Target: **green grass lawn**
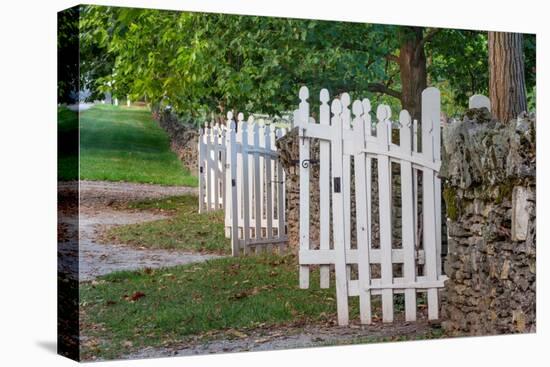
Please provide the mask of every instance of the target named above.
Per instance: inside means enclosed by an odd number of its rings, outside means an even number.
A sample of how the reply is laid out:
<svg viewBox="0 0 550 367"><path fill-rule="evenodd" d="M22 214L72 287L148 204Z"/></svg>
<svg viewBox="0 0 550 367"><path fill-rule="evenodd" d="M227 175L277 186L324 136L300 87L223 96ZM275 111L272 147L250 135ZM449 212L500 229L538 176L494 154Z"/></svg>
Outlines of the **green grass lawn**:
<svg viewBox="0 0 550 367"><path fill-rule="evenodd" d="M94 355L110 358L129 350L147 346L159 346L183 340L187 335L195 335L215 330L251 328L261 324L276 325L299 321L317 322L333 317L336 311L333 289L320 289L314 286L308 290L299 290L296 258L289 256L264 255L251 257L214 259L204 263L154 270L116 273L102 277L98 281L81 285L80 294L81 307L86 335L97 338L97 342L83 348L84 358ZM318 279L312 274L312 285L319 284Z"/></svg>
<svg viewBox="0 0 550 367"><path fill-rule="evenodd" d="M191 195L185 195L156 200L143 201L127 204L126 208L133 209L158 211L172 214L171 218L161 220L136 224L113 227L101 236L102 241L112 243L122 243L141 247L171 249L222 254L231 254L230 240L226 239L224 235L224 214L223 210L198 214L198 197Z"/></svg>
<svg viewBox="0 0 550 367"><path fill-rule="evenodd" d="M306 324L333 325L336 321L336 305L334 284L328 289L319 289L319 271L311 272L310 288L306 290L298 288L298 266L296 257L292 255L281 256L269 254L237 258L227 257L196 264L161 269L114 273L81 285L80 294L81 323L85 335L90 338L82 347L82 357L87 360L93 357L116 358L144 347L170 346L180 344L190 338L207 340L216 334L221 334L223 338L237 338L256 328L269 329L292 326L297 329ZM437 328L423 334L387 338L358 338L356 343L441 337L441 329ZM359 321L358 297L351 297L350 302L350 320ZM379 320L381 313L380 298L373 298L373 317ZM396 307L396 312L404 313L403 307Z"/></svg>
<svg viewBox="0 0 550 367"><path fill-rule="evenodd" d="M198 181L189 171L184 168L174 152L170 150L169 139L165 133L152 118L149 109L138 107L128 107L105 105L98 105L80 113L80 179L95 180L119 181L173 185L196 186Z"/></svg>

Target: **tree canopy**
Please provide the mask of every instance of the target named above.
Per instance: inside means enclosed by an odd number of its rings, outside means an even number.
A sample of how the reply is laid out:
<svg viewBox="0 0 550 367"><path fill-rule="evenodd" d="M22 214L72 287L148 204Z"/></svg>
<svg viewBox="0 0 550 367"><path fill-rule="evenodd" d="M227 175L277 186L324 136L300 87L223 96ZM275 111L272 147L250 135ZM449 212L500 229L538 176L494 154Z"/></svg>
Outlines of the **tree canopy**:
<svg viewBox="0 0 550 367"><path fill-rule="evenodd" d="M401 46L414 31L419 35L426 58L428 84L439 87L448 106L447 112L453 114L467 104L467 96L476 93L487 93L488 76L487 63L487 37L485 32L418 28L372 24L296 19L93 6L83 6L81 16L81 78L97 92L110 91L118 97L129 95L134 99L145 98L152 103L170 105L178 112L188 114L196 119L214 114L220 115L231 109L242 111L277 115L296 108L297 91L301 85L308 85L315 99L318 89L327 88L333 96L347 91L354 97L380 99L397 107L400 103L403 82L397 57ZM528 88L534 86L534 64L534 57L526 56L526 69ZM526 41L526 54L535 52L531 42Z"/></svg>

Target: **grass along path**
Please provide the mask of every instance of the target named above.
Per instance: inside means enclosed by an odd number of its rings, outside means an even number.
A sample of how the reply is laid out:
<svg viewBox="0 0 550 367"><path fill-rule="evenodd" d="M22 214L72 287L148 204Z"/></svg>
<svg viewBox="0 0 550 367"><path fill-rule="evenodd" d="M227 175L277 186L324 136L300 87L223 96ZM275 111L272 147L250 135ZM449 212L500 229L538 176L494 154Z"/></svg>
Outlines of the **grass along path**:
<svg viewBox="0 0 550 367"><path fill-rule="evenodd" d="M184 195L155 200L138 201L129 204L124 208L161 212L159 213L171 214L171 218L155 221L114 227L105 232L101 237L102 242L127 244L146 248L169 249L229 255L231 253L230 242L224 235L224 211L218 211L198 214L198 198L193 195Z"/></svg>
<svg viewBox="0 0 550 367"><path fill-rule="evenodd" d="M358 325L358 297L350 297L350 320L355 323L349 328L336 328L336 305L334 284L328 289L320 289L318 271L311 272L310 289L304 290L298 287L297 258L291 255L283 256L264 254L253 256L235 258L231 257L209 260L203 263L158 269L147 269L136 272L120 272L100 277L95 281L81 284L80 292L81 326L84 337L81 356L86 360L120 358L137 353L139 357L171 355L170 351L181 350L183 354L222 352L227 345L215 342L221 340L243 341L230 348L234 351L244 351L262 344L262 348L269 349L270 341L274 341L273 348L299 347L301 342L291 337L297 333L310 333L304 336L319 345L330 345L441 337L441 329L427 330L426 326L412 326L413 330L403 333L404 302L397 302L395 324L381 325L380 297L373 297L373 326L365 329ZM378 328L385 328L385 333L370 333ZM209 341L214 343L213 347L201 349ZM344 331L350 337L340 338L339 331ZM419 297L418 301L425 305L425 298ZM418 320L426 320L425 312ZM290 340L284 343L281 338Z"/></svg>
<svg viewBox="0 0 550 367"><path fill-rule="evenodd" d="M95 180L120 181L169 185L197 186L197 178L182 166L175 153L170 150L169 139L165 133L152 118L149 110L141 107L120 107L108 105L98 105L80 113L80 178L84 180Z"/></svg>
<svg viewBox="0 0 550 367"><path fill-rule="evenodd" d="M84 334L89 338L89 343L84 343L83 350L85 360L94 356L110 358L148 346L157 347L180 341L190 335L225 329L253 327L263 324L275 325L292 322L320 321L333 316L335 312L334 289L311 289L306 291L298 288L296 259L291 256L281 257L273 255L210 260L204 263L162 269L115 273L100 278L95 282L81 285L80 295ZM318 284L318 280L313 275L311 284Z"/></svg>

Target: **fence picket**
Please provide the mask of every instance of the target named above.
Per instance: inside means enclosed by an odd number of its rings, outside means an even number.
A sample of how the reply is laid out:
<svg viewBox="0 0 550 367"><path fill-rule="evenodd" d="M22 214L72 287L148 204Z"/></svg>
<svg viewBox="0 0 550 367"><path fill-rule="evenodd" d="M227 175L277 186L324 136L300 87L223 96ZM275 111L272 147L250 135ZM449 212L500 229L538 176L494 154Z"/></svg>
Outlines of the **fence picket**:
<svg viewBox="0 0 550 367"><path fill-rule="evenodd" d="M366 155L363 151L365 147L365 129L367 122L369 125L366 127L370 129L370 121L366 122L364 114L370 112L370 108L365 112L361 101L355 101L352 106L354 115L353 130L356 139L354 142L355 188L356 210L356 224L358 260L358 270L360 309L360 315L361 323L368 324L372 322L371 308L370 275L370 269L368 232L370 231L367 222L367 215L366 174ZM368 108L370 105L365 104Z"/></svg>
<svg viewBox="0 0 550 367"><path fill-rule="evenodd" d="M267 222L265 213L266 209L266 192L267 188L266 181L266 174L265 170L266 164L265 154L260 154L267 151L266 146L266 136L265 131L267 127L264 123L264 120L258 121L259 125L258 137L259 143L258 149L259 149L259 192L259 207L260 233L260 237L264 237L263 230L266 228ZM267 229L266 231L265 237L267 237Z"/></svg>
<svg viewBox="0 0 550 367"><path fill-rule="evenodd" d="M286 225L285 216L285 189L284 184L285 180L284 171L281 163L276 159L275 164L277 167L277 206L278 212L277 216L278 220L278 236L282 238L286 238L286 233L285 229ZM277 132L277 138L281 138L286 133L286 129L278 129ZM285 242L280 242L279 249L283 251Z"/></svg>
<svg viewBox="0 0 550 367"><path fill-rule="evenodd" d="M254 181L254 186L253 184L254 192L253 199L254 203L253 207L255 226L255 239L261 239L262 217L261 213L261 209L260 182L261 177L260 170L260 156L259 152L260 146L260 133L259 124L255 123L252 128L254 153L253 154L253 174L251 175Z"/></svg>
<svg viewBox="0 0 550 367"><path fill-rule="evenodd" d="M384 285L392 285L392 265L391 254L392 250L391 225L391 197L390 162L388 156L384 155L378 155L378 178L379 200L379 218L380 238L381 260L381 280ZM385 105L379 105L377 111L377 117L378 121L377 128L377 140L382 149L389 150L387 121L392 116L388 114L388 110ZM382 314L384 322L393 322L393 293L391 289L382 289Z"/></svg>
<svg viewBox="0 0 550 367"><path fill-rule="evenodd" d="M336 288L338 321L339 325L347 325L349 321L348 308L348 278L346 269L347 265L346 260L346 248L344 226L345 219L342 186L349 185L349 182L342 182L342 177L343 173L342 164L343 151L342 144L342 135L343 129L341 117L342 109L341 101L334 99L331 106L331 111L333 115L331 123L333 133L331 143L331 172L333 183L332 197L334 217L333 218L333 230L335 257Z"/></svg>
<svg viewBox="0 0 550 367"><path fill-rule="evenodd" d="M246 122L241 123L242 137L242 171L243 183L242 181L243 193L242 197L243 199L243 234L242 236L244 243L248 242L250 238L250 211L251 207L250 202L250 181L251 176L249 173L249 165L250 161L248 152L249 146L248 130L249 126ZM250 250L247 246L243 246L243 250L245 254L248 254ZM239 113L239 120L242 121L242 113Z"/></svg>
<svg viewBox="0 0 550 367"><path fill-rule="evenodd" d="M402 160L400 163L401 186L402 245L404 253L403 275L406 283L414 283L416 280L415 257L415 247L414 240L415 232L414 223L413 186L412 165L410 161ZM403 154L412 155L411 146L412 141L411 136L411 118L407 110L402 110L399 117L400 127L400 148ZM416 290L412 288L405 290L405 315L406 321L416 321Z"/></svg>
<svg viewBox="0 0 550 367"><path fill-rule="evenodd" d="M423 222L424 229L423 234L423 241L426 260L426 276L429 281L437 279L436 221L435 208L435 197L434 192L435 184L434 180L435 176L434 172L424 168L422 185L423 187ZM422 153L426 160L434 161L433 140L433 133L435 128L439 129L439 122L440 116L435 114L439 109L434 107L440 105L440 98L439 91L435 88L428 88L422 92ZM428 319L438 319L438 297L437 288L430 288L428 291Z"/></svg>
<svg viewBox="0 0 550 367"><path fill-rule="evenodd" d="M220 181L219 172L220 174L219 165L219 125L216 123L212 128L212 144L213 146L211 159L212 159L212 173L213 199L213 209L215 210L219 208L219 179Z"/></svg>
<svg viewBox="0 0 550 367"><path fill-rule="evenodd" d="M320 235L320 249L327 250L330 248L330 164L330 142L322 139L319 143L320 154L319 158L320 164L319 170L320 210L320 223L319 227ZM320 99L321 103L320 110L320 116L319 120L321 125L330 125L330 108L328 104L329 100L329 94L327 89L322 89L320 93ZM330 284L330 265L320 265L320 288L329 288Z"/></svg>
<svg viewBox="0 0 550 367"><path fill-rule="evenodd" d="M345 245L346 249L351 249L351 184L350 155L345 153L345 150L342 159L342 163L343 169L342 180L345 184L343 186L344 219L344 231ZM342 128L345 132L351 130L351 112L349 108L350 102L350 97L348 93L343 93L340 99L342 106L341 121L342 119ZM348 281L351 279L351 266L347 264L346 270Z"/></svg>
<svg viewBox="0 0 550 367"><path fill-rule="evenodd" d="M230 155L230 178L226 181L230 183L231 191L231 196L229 208L231 211L231 234L232 256L238 256L240 251L239 240L239 205L237 205L238 193L239 191L234 178L237 177L237 164L236 125L234 121L232 112L227 112L227 121L230 128L229 133L229 138L228 151Z"/></svg>
<svg viewBox="0 0 550 367"><path fill-rule="evenodd" d="M206 134L206 162L205 166L206 172L206 207L209 212L212 207L212 165L212 156L211 158L212 145L211 136L212 132L210 127L209 129L208 124L205 126Z"/></svg>
<svg viewBox="0 0 550 367"><path fill-rule="evenodd" d="M301 138L300 149L300 200L300 249L307 250L310 248L310 232L309 224L310 220L309 205L309 180L309 164L304 168L304 162L308 162L310 158L310 146L309 139ZM300 103L297 115L297 124L300 136L302 137L309 120L309 105L307 101L309 97L309 92L306 87L302 87L299 92ZM299 280L300 284L300 288L304 289L309 287L309 266L300 266Z"/></svg>
<svg viewBox="0 0 550 367"><path fill-rule="evenodd" d="M205 155L206 149L204 141L205 141L206 137L205 131L205 127L201 127L200 132L201 132L199 136L198 143L199 158L198 167L199 173L198 171L199 187L199 213L203 213L205 210L205 177L204 172L205 166Z"/></svg>

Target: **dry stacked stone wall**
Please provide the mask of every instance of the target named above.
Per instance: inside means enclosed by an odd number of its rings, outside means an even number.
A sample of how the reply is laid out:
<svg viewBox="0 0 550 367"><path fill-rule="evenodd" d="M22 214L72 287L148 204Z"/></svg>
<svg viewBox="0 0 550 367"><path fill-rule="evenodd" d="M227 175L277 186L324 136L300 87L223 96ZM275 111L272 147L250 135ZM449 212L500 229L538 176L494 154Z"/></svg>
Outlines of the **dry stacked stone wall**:
<svg viewBox="0 0 550 367"><path fill-rule="evenodd" d="M535 117L524 116L507 124L491 121L485 109L480 111L470 110L464 120L450 124L444 129L443 164L440 175L444 178L444 196L447 204L448 228L448 254L445 264L445 271L449 278L443 291L441 304L444 330L451 335L480 335L535 331L536 316L535 251L536 230L535 215Z"/></svg>
<svg viewBox="0 0 550 367"><path fill-rule="evenodd" d="M199 129L195 126L189 123L181 122L174 113L167 112L154 112L153 116L159 123L160 127L166 131L170 139L170 144L171 148L182 162L182 164L194 174L198 171L198 149Z"/></svg>

